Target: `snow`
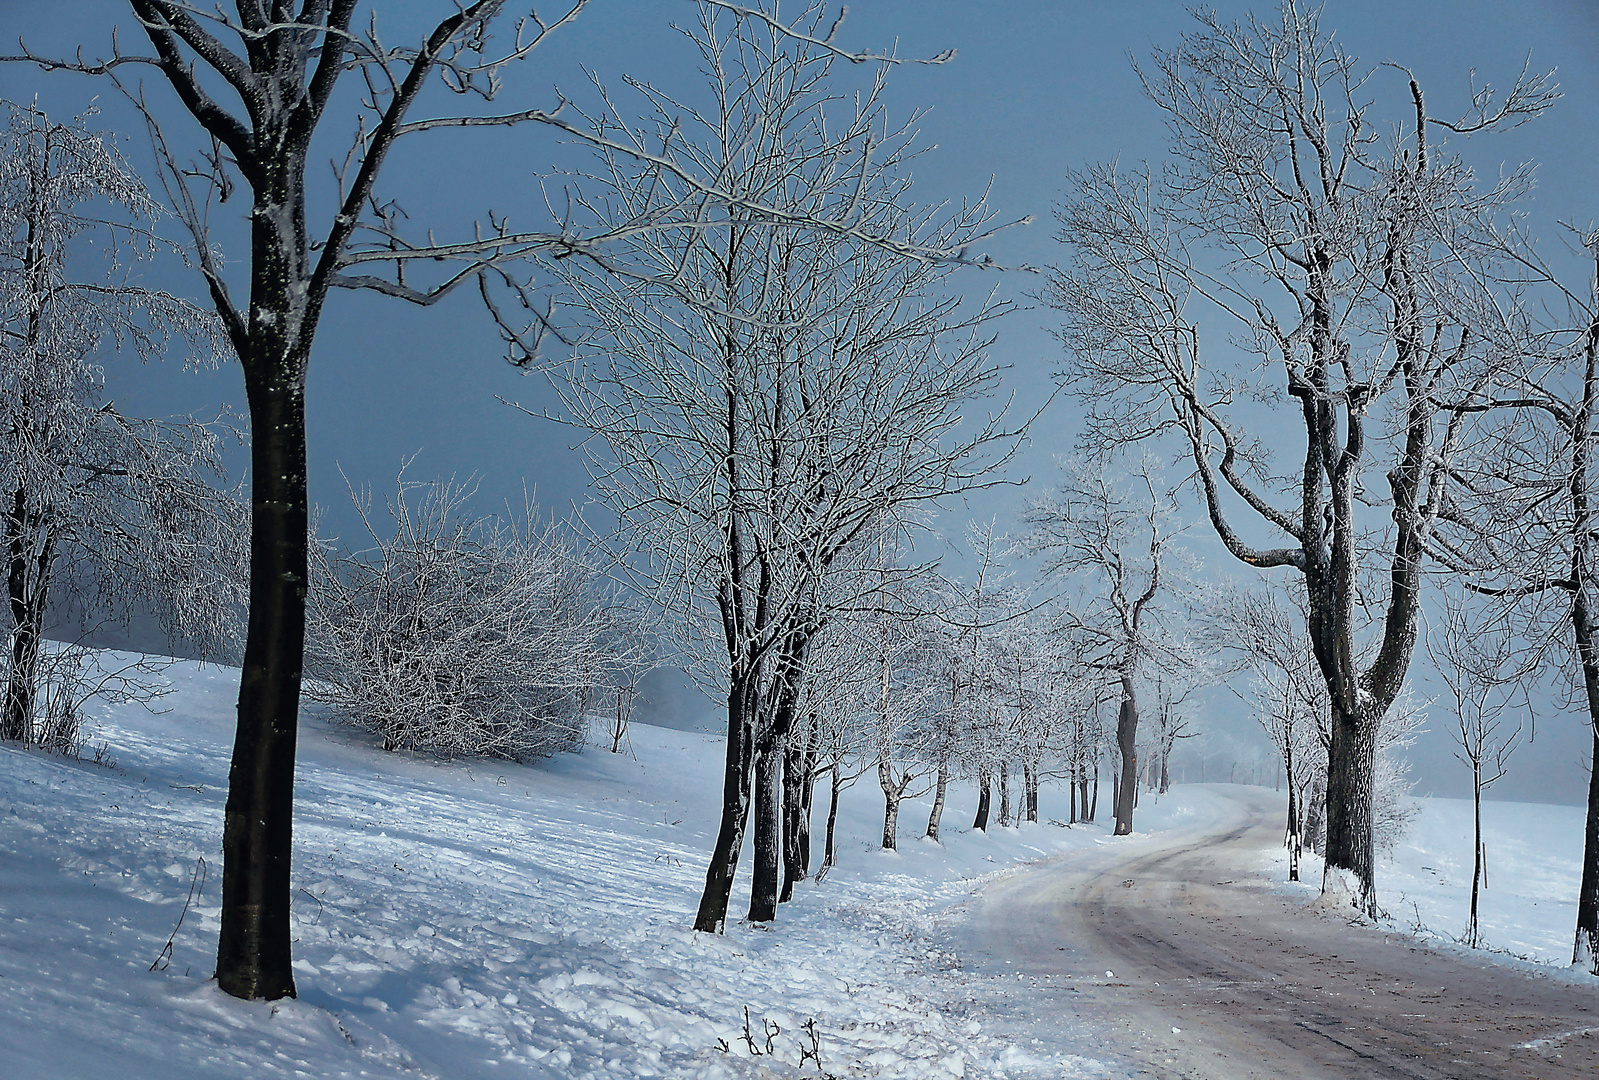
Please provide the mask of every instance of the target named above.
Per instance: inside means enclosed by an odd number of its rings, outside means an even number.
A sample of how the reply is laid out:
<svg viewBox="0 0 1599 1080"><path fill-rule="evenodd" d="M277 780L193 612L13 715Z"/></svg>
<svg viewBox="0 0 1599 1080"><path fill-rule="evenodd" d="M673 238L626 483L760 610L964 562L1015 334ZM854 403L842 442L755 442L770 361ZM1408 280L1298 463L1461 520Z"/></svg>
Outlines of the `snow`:
<svg viewBox="0 0 1599 1080"><path fill-rule="evenodd" d="M1070 1028L1053 1032L1047 1046L1020 1047L985 1024L983 976L965 975L937 944L939 920L958 918L981 883L1017 864L1112 840L1103 826L1029 825L980 833L968 830L974 792L954 784L940 845L921 839L926 801L903 805L900 852L879 851L882 799L869 776L844 794L837 869L820 885L804 883L770 930L732 922L722 938L689 931L715 824L723 743L714 737L635 725L630 756L593 748L526 767L491 761L445 762L380 752L352 729L303 718L297 782L294 928L298 1000L248 1004L225 996L210 982L217 929L220 831L238 671L182 662L167 671L172 690L155 715L138 706L101 707L95 739L109 745L113 769L10 746L0 756L0 986L0 1057L17 1076L153 1078L276 1077L769 1077L814 1075L950 1078L1105 1075L1105 1068ZM1205 816L1170 800L1140 823L1147 828ZM1065 818L1065 791L1045 788L1040 816Z"/></svg>
<svg viewBox="0 0 1599 1080"><path fill-rule="evenodd" d="M1584 980L1587 976L1570 967L1580 874L1585 807L1487 800L1483 804L1483 829L1487 858L1487 887L1479 893L1479 929L1484 945L1475 951L1459 943L1467 923L1472 872L1472 801L1430 797L1411 800L1417 812L1404 839L1378 861L1377 892L1386 928L1412 936L1464 958L1534 968L1544 974ZM1286 852L1271 851L1267 869L1281 885L1313 899L1322 886L1322 863L1307 849L1302 860L1300 885L1288 886Z"/></svg>
<svg viewBox="0 0 1599 1080"><path fill-rule="evenodd" d="M236 670L181 662L167 672L173 690L155 715L137 706L102 707L97 734L117 763L111 769L7 745L0 754L0 966L0 1055L10 1075L60 1078L374 1077L745 1078L802 1076L944 1078L1098 1077L1113 1074L1103 1032L1033 1013L1036 979L963 967L948 945L982 885L1033 861L1104 844L1153 844L1152 832L1212 829L1240 810L1219 788L1182 787L1140 805L1135 836L1112 839L1104 826L1029 825L980 833L968 829L975 793L953 784L941 845L921 839L926 799L903 805L900 852L879 851L882 799L870 775L844 794L838 867L822 884L804 883L770 930L733 922L721 938L690 932L719 797L722 745L716 737L635 725L630 756L592 747L527 767L484 761L446 763L379 751L355 731L308 716L302 723L295 870L296 1001L244 1003L222 995L210 981L217 928L220 829L237 682ZM1490 945L1565 972L1574 912L1581 810L1492 802L1485 807L1491 888L1483 894L1482 929ZM1378 893L1400 931L1417 922L1432 942L1497 963L1508 956L1449 944L1464 922L1471 864L1469 803L1423 799L1410 839L1382 866ZM1045 784L1040 817L1065 818L1065 789ZM1321 868L1307 857L1303 895L1314 896ZM827 792L819 788L817 860Z"/></svg>

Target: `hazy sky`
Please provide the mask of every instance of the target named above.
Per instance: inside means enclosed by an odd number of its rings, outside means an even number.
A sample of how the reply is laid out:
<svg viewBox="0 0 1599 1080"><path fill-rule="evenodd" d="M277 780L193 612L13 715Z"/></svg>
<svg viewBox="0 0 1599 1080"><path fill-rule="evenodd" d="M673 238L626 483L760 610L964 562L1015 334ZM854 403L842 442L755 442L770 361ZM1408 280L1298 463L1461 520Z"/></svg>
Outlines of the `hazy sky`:
<svg viewBox="0 0 1599 1080"><path fill-rule="evenodd" d="M1192 26L1185 5L1164 0L1109 2L1026 0L857 0L840 35L847 44L925 57L955 47L957 58L937 67L907 66L895 71L886 100L896 117L922 109L923 144L937 147L917 163L917 197L929 201L972 197L986 189L1002 218L1036 217L990 245L998 262L1045 266L1062 258L1050 215L1068 171L1091 162L1159 160L1166 132L1129 65ZM480 474L485 510L534 486L543 505L560 509L585 498L585 478L569 432L502 406L496 394L540 409L550 398L539 382L507 368L472 294L423 311L375 295L335 294L313 350L308 392L312 499L328 507L335 531L352 529L340 469L352 482L385 487L402 457L418 452L414 476ZM1480 172L1537 160L1539 188L1529 208L1533 231L1552 255L1563 244L1556 220L1599 218L1594 152L1599 143L1599 4L1592 0L1328 1L1322 19L1349 51L1367 62L1393 61L1414 70L1437 113L1465 112L1473 69L1478 81L1507 87L1524 65L1557 71L1565 97L1548 116L1505 135L1475 140L1466 150ZM535 225L542 212L534 176L577 159L546 130L527 128L419 141L391 162L390 185L416 221L458 225L485 207ZM589 9L518 72L506 91L506 104L550 104L556 85L580 101L592 100L583 69L616 87L623 73L678 88L694 86L693 59L668 24L694 18L687 0L594 0ZM0 52L22 35L36 52L106 54L114 23L127 49L141 39L123 0L0 0ZM1499 793L1580 801L1585 784L1585 731L1579 714L1540 716L1537 744L1521 751ZM129 370L109 364L112 395L129 411L163 414L245 404L237 368L198 377L171 365ZM148 140L115 89L85 78L0 65L0 97L32 99L61 119L100 97L102 126L126 130L125 150L141 170L149 165ZM1022 407L1046 399L1059 347L1049 333L1055 316L1035 307L1005 322L996 349ZM1052 456L1072 448L1073 405L1063 398L1045 412L1015 473L1046 478ZM1450 757L1441 714L1415 756L1423 789L1458 794L1465 772ZM1012 519L1028 492L1008 488L951 509L942 522L953 535L970 515ZM388 40L454 6L446 0L390 0L379 5ZM996 287L1025 304L1037 277L972 272L957 281L970 294ZM198 277L172 266L150 274L173 289L199 296ZM1206 723L1219 730L1248 731L1242 708L1215 706ZM1385 70L1371 84L1374 97L1404 101L1404 76ZM1216 4L1224 17L1271 13L1271 4ZM152 100L170 117L179 109L151 78ZM181 117L169 127L174 141L193 138ZM334 114L323 127L342 138L348 127ZM1301 452L1302 436L1287 432L1285 451ZM1561 265L1580 276L1575 259Z"/></svg>

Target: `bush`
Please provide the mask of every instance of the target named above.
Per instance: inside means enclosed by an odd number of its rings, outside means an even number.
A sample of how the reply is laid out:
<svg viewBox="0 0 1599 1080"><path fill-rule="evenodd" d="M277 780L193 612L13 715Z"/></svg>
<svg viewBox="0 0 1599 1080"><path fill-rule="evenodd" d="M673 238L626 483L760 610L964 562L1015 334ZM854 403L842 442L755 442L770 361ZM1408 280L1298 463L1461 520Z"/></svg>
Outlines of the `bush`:
<svg viewBox="0 0 1599 1080"><path fill-rule="evenodd" d="M372 522L369 498L355 500L374 547L335 554L332 542L318 539L313 545L307 624L308 698L332 705L342 719L380 735L386 748L447 756L488 756L522 760L580 746L586 730L585 703L639 648L623 623L611 595L572 531L554 524L538 527L536 509L527 505L521 522L462 513L476 486L448 481L409 482L402 475L387 510L394 524L392 535L381 537Z"/></svg>

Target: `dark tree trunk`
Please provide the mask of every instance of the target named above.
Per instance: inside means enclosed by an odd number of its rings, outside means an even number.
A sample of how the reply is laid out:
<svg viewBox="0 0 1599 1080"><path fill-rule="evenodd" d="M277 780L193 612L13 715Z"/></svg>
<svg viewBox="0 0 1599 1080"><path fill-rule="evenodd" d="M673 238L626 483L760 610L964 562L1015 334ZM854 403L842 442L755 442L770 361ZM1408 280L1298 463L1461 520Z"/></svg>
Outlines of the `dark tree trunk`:
<svg viewBox="0 0 1599 1080"><path fill-rule="evenodd" d="M1599 975L1599 764L1590 768L1582 873L1579 894L1573 958L1573 964L1582 965L1593 974ZM1591 762L1599 763L1599 721L1592 725L1593 739Z"/></svg>
<svg viewBox="0 0 1599 1080"><path fill-rule="evenodd" d="M840 767L836 762L831 769L829 811L826 824L824 843L824 856L821 870L817 876L818 882L825 872L836 864L836 826L840 796L843 784Z"/></svg>
<svg viewBox="0 0 1599 1080"><path fill-rule="evenodd" d="M935 842L939 841L939 832L942 813L945 805L947 785L949 777L948 767L947 763L941 763L938 769L935 787L935 795L925 836Z"/></svg>
<svg viewBox="0 0 1599 1080"><path fill-rule="evenodd" d="M1295 882L1300 881L1299 870L1301 851L1300 809L1295 779L1292 746L1292 733L1284 743L1285 777L1288 789L1288 803L1285 841L1289 856L1289 880Z"/></svg>
<svg viewBox="0 0 1599 1080"><path fill-rule="evenodd" d="M741 678L735 677L729 693L728 710L729 718L720 824L694 926L695 931L719 934L723 929L749 812L751 792L750 768L753 754L753 736L746 701L747 690Z"/></svg>
<svg viewBox="0 0 1599 1080"><path fill-rule="evenodd" d="M1078 823L1078 795L1080 782L1075 775L1069 778L1067 784L1069 799L1069 814L1068 823L1073 824Z"/></svg>
<svg viewBox="0 0 1599 1080"><path fill-rule="evenodd" d="M808 748L802 760L800 788L802 804L796 823L796 854L798 858L798 867L801 879L809 876L812 856L811 824L814 801L815 782L816 750L813 746Z"/></svg>
<svg viewBox="0 0 1599 1080"><path fill-rule="evenodd" d="M775 918L780 888L780 865L783 846L780 785L784 755L782 741L767 733L757 738L753 764L754 786L752 797L752 828L751 899L747 919L753 923L772 922Z"/></svg>
<svg viewBox="0 0 1599 1080"><path fill-rule="evenodd" d="M0 719L0 740L30 742L33 738L33 726L39 645L32 619L14 624L12 637L10 662L3 715Z"/></svg>
<svg viewBox="0 0 1599 1080"><path fill-rule="evenodd" d="M8 595L13 625L10 662L4 707L0 714L0 739L29 742L35 738L34 719L38 681L38 666L51 573L53 568L54 534L48 535L37 554L30 552L28 539L38 521L29 512L25 490L19 489L11 512L7 514L8 548Z"/></svg>
<svg viewBox="0 0 1599 1080"><path fill-rule="evenodd" d="M1096 759L1092 784L1092 799L1089 804L1088 821L1093 823L1097 818L1097 805L1100 779L1099 774L1098 762ZM1085 801L1087 800L1088 791L1084 791Z"/></svg>
<svg viewBox="0 0 1599 1080"><path fill-rule="evenodd" d="M1484 855L1481 824L1481 802L1482 790L1480 761L1473 761L1474 809L1474 865L1465 943L1470 947L1477 947L1480 941L1478 929L1479 895L1484 869Z"/></svg>
<svg viewBox="0 0 1599 1080"><path fill-rule="evenodd" d="M1376 719L1345 713L1335 701L1332 708L1332 742L1329 760L1324 857L1327 869L1344 869L1356 874L1361 894L1356 898L1356 905L1370 916L1375 914L1376 904L1374 873L1373 798L1372 781L1374 776Z"/></svg>
<svg viewBox="0 0 1599 1080"><path fill-rule="evenodd" d="M1138 716L1135 692L1130 678L1124 677L1122 681L1122 693L1117 726L1117 741L1121 759L1121 769L1115 792L1115 835L1127 835L1133 831L1133 813L1136 803L1138 780L1137 732Z"/></svg>
<svg viewBox="0 0 1599 1080"><path fill-rule="evenodd" d="M807 744L801 745L799 740L791 739L784 755L782 788L783 796L783 829L784 839L783 880L778 902L788 902L792 897L795 884L809 875L809 818L813 785L814 753Z"/></svg>
<svg viewBox="0 0 1599 1080"><path fill-rule="evenodd" d="M35 511L29 509L26 489L18 488L11 513L7 514L8 546L8 590L13 629L9 676L4 709L0 716L0 740L34 741L39 736L34 727L38 681L38 667L55 557L56 535ZM32 548L31 538L41 532L45 535L36 552Z"/></svg>
<svg viewBox="0 0 1599 1080"><path fill-rule="evenodd" d="M305 357L292 355L279 334L258 330L253 341L266 354L244 359L252 422L252 506L251 581L247 637L237 709L237 726L224 819L222 899L217 969L219 987L235 997L273 999L296 994L291 967L290 913L294 772L303 653L308 527L304 393ZM259 222L254 265L258 297L274 264L262 251ZM288 296L255 309L264 316L293 310Z"/></svg>
<svg viewBox="0 0 1599 1080"><path fill-rule="evenodd" d="M1038 780L1036 768L1032 766L1024 764L1025 813L1027 822L1038 823Z"/></svg>
<svg viewBox="0 0 1599 1080"><path fill-rule="evenodd" d="M1573 963L1599 976L1599 642L1591 606L1593 553L1589 503L1590 461L1594 417L1599 408L1599 311L1587 330L1582 402L1571 431L1571 491L1574 528L1571 575L1574 586L1571 615L1578 663L1581 668L1593 739L1585 830L1583 862L1574 939ZM1595 250L1595 280L1599 282L1599 249Z"/></svg>
<svg viewBox="0 0 1599 1080"><path fill-rule="evenodd" d="M1599 642L1596 637L1593 615L1589 607L1589 587L1580 576L1573 597L1572 621L1578 657L1582 670L1593 740L1584 841L1584 850L1574 940L1573 963L1599 975ZM1575 561L1577 570L1586 571L1586 546L1580 538L1576 541L1579 553Z"/></svg>
<svg viewBox="0 0 1599 1080"><path fill-rule="evenodd" d="M977 808L972 829L986 832L989 822L991 799L991 781L989 772L986 767L979 767L979 796Z"/></svg>

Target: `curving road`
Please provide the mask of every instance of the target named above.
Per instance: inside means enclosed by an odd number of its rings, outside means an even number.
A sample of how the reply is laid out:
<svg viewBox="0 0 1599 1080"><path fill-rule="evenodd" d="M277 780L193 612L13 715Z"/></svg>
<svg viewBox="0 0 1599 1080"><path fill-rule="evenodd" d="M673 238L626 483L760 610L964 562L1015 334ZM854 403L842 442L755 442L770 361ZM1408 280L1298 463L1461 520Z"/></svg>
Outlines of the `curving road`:
<svg viewBox="0 0 1599 1080"><path fill-rule="evenodd" d="M1471 964L1273 893L1257 869L1263 849L1280 843L1281 798L1264 791L1223 788L1228 812L1202 829L1114 844L999 881L985 892L962 947L968 965L1017 978L1011 1027L1016 1035L1056 1012L1100 1035L1107 1060L1118 1062L1130 1075L1201 1080L1266 1080L1338 1078L1436 1080L1599 1077L1599 987L1567 983L1504 966Z"/></svg>

